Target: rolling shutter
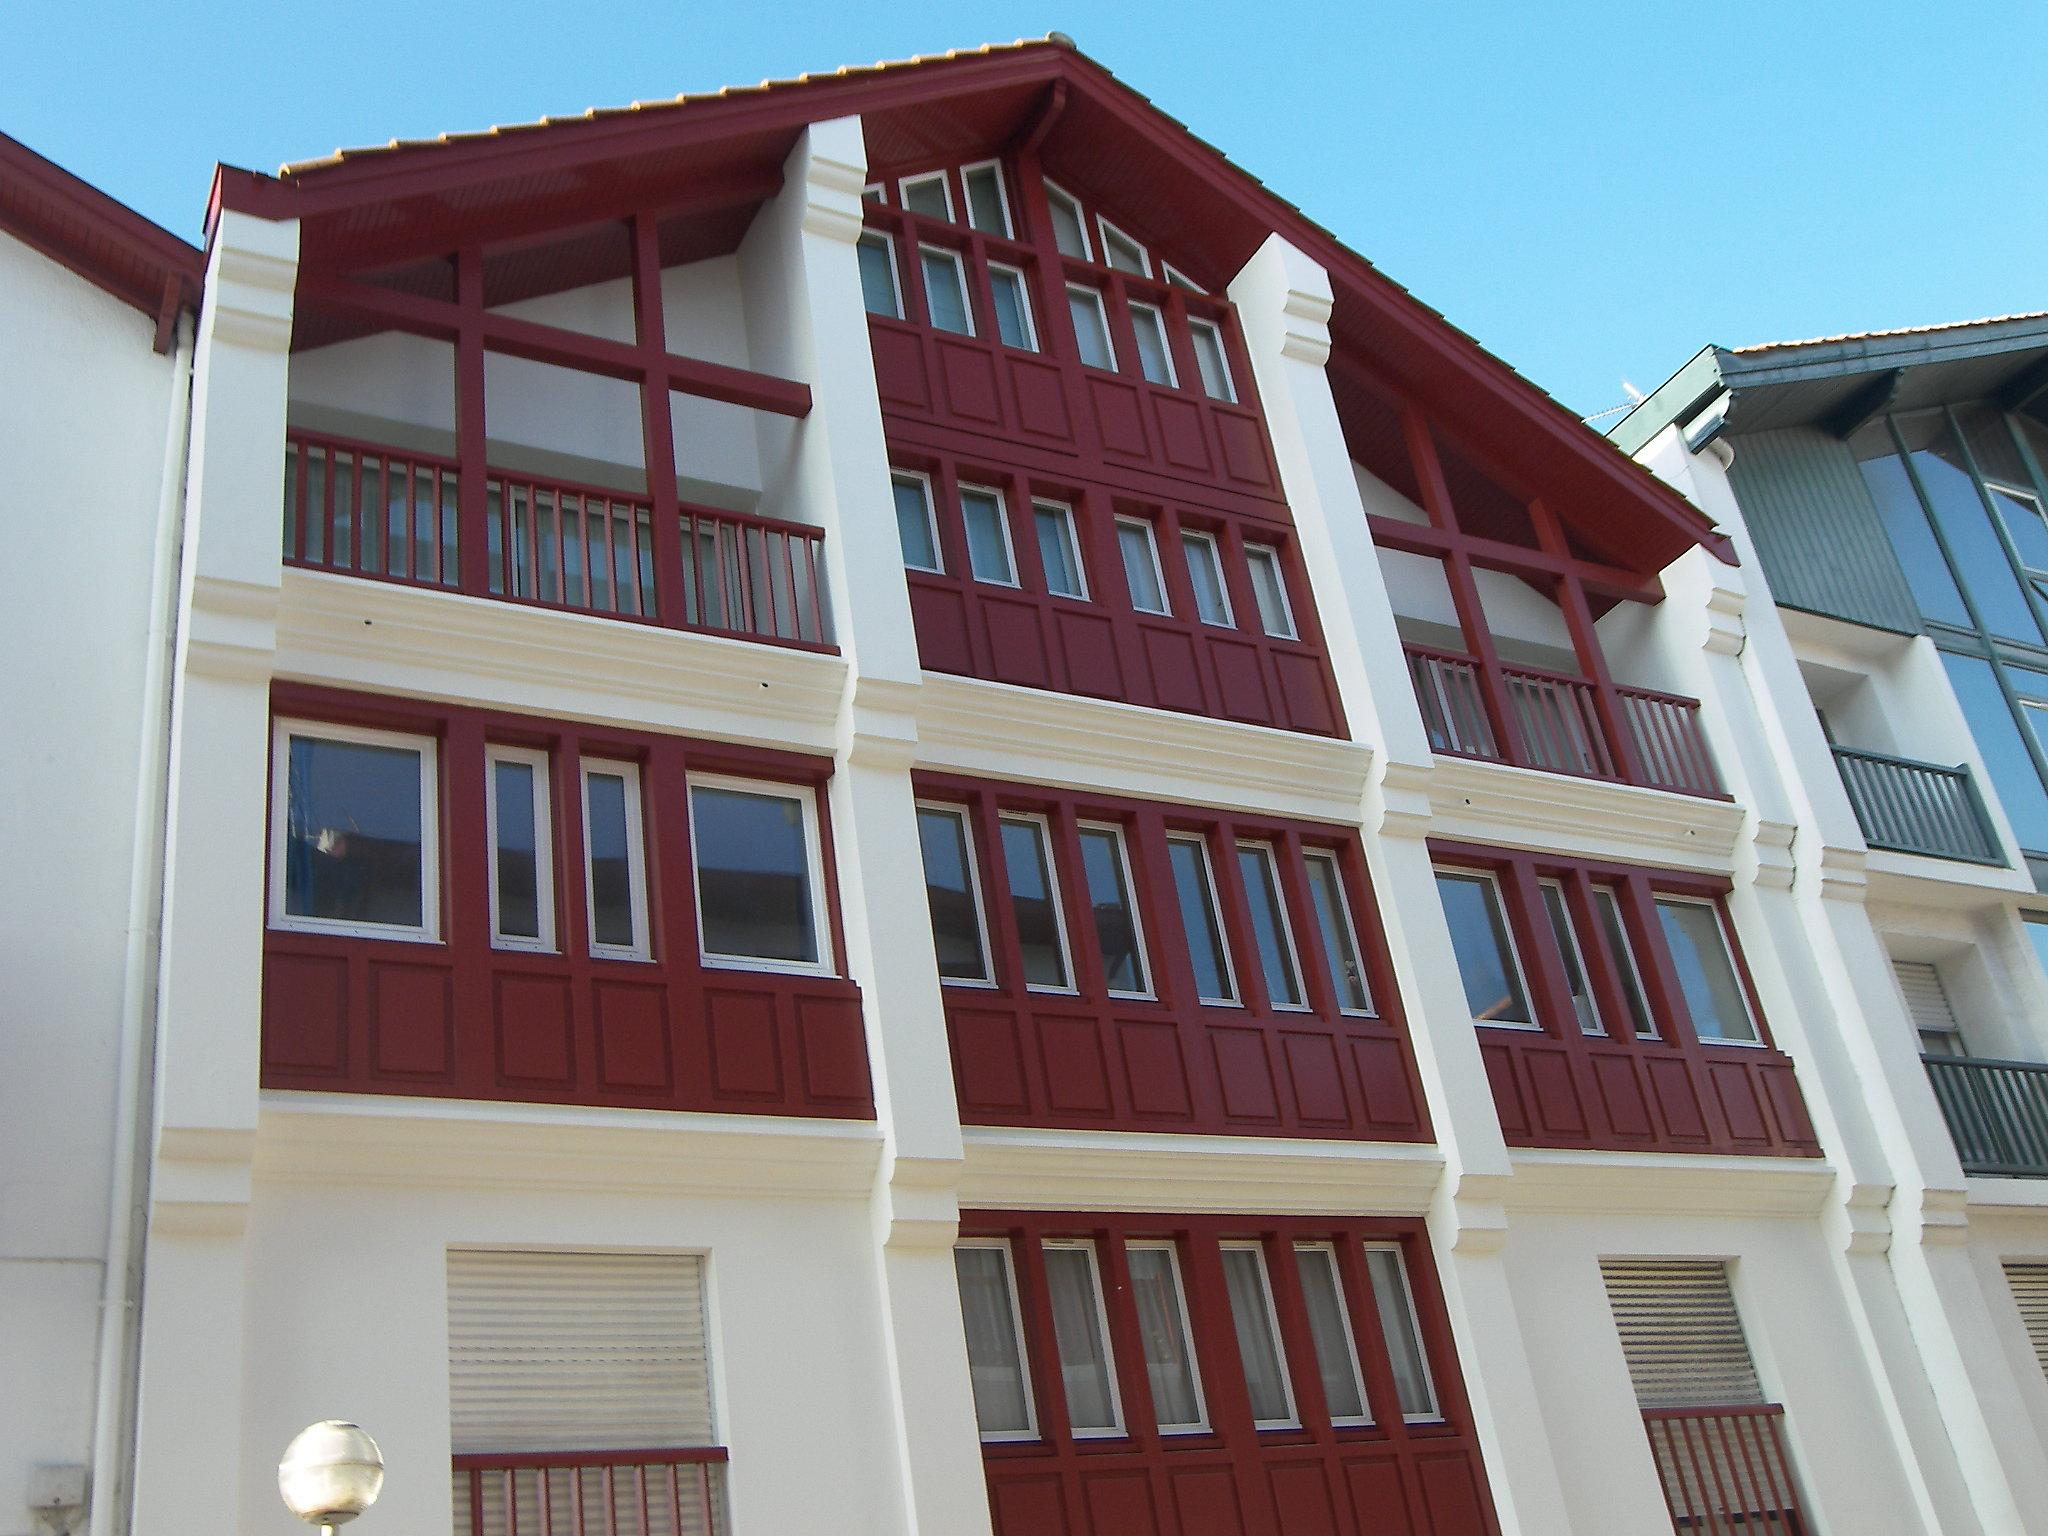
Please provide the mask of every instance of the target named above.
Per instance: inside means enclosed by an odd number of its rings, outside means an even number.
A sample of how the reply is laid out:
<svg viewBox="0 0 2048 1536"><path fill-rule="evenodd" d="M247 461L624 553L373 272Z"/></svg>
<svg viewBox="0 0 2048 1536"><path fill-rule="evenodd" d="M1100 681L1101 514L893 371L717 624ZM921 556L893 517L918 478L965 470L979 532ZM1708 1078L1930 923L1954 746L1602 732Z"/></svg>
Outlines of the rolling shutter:
<svg viewBox="0 0 2048 1536"><path fill-rule="evenodd" d="M2044 1373L2048 1373L2048 1261L2009 1261L2003 1267L2035 1353Z"/></svg>
<svg viewBox="0 0 2048 1536"><path fill-rule="evenodd" d="M1925 1044L1938 1051L1955 1051L1960 1039L1960 1026L1954 1015L1936 966L1922 962L1894 962L1894 970L1906 1002L1912 1022Z"/></svg>
<svg viewBox="0 0 2048 1536"><path fill-rule="evenodd" d="M1602 1260L1601 1269L1639 1406L1645 1409L1762 1404L1765 1400L1748 1349L1723 1263L1697 1261Z"/></svg>

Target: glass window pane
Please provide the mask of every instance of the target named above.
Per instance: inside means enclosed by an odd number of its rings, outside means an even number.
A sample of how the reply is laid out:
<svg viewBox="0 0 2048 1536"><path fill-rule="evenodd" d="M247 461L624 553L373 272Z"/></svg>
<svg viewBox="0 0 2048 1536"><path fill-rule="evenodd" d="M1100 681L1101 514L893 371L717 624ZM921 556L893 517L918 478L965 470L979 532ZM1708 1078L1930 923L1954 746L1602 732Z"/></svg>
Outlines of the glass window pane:
<svg viewBox="0 0 2048 1536"><path fill-rule="evenodd" d="M1080 599L1087 595L1070 509L1056 504L1038 503L1033 505L1039 551L1048 591L1052 594Z"/></svg>
<svg viewBox="0 0 2048 1536"><path fill-rule="evenodd" d="M991 290L1000 339L1006 346L1026 350L1037 350L1029 316L1029 302L1022 274L1010 269L991 266L990 271Z"/></svg>
<svg viewBox="0 0 2048 1536"><path fill-rule="evenodd" d="M1240 844L1237 851L1240 873L1245 886L1252 927L1269 1002L1274 1007L1299 1007L1303 1001L1293 950L1293 943L1271 848L1257 844Z"/></svg>
<svg viewBox="0 0 2048 1536"><path fill-rule="evenodd" d="M967 539L971 572L976 580L1005 585L1016 585L1001 497L992 491L963 487L959 495Z"/></svg>
<svg viewBox="0 0 2048 1536"><path fill-rule="evenodd" d="M886 236L873 232L861 235L857 248L865 308L870 313L892 318L902 317L890 242Z"/></svg>
<svg viewBox="0 0 2048 1536"><path fill-rule="evenodd" d="M1162 1430L1189 1430L1207 1427L1174 1249L1166 1244L1133 1245L1128 1248L1127 1260L1157 1426Z"/></svg>
<svg viewBox="0 0 2048 1536"><path fill-rule="evenodd" d="M1716 909L1705 903L1656 898L1656 908L1695 1030L1701 1039L1754 1042L1758 1038L1726 945Z"/></svg>
<svg viewBox="0 0 2048 1536"><path fill-rule="evenodd" d="M499 937L538 941L542 938L538 827L540 786L534 763L495 757L489 764L492 775L493 859L495 870L496 932Z"/></svg>
<svg viewBox="0 0 2048 1536"><path fill-rule="evenodd" d="M1176 382L1162 317L1157 310L1149 306L1133 303L1130 312L1141 369L1146 381L1158 385L1171 386Z"/></svg>
<svg viewBox="0 0 2048 1536"><path fill-rule="evenodd" d="M1049 211L1057 248L1063 255L1079 259L1088 259L1089 251L1084 222L1078 204L1069 196L1048 184L1046 190Z"/></svg>
<svg viewBox="0 0 2048 1536"><path fill-rule="evenodd" d="M1475 1022L1529 1026L1535 1022L1526 998L1496 885L1485 876L1439 872L1436 878L1471 1013Z"/></svg>
<svg viewBox="0 0 2048 1536"><path fill-rule="evenodd" d="M1211 1002L1234 1002L1236 998L1214 896L1206 848L1202 840L1191 838L1172 838L1168 845L1180 912L1195 979L1198 999Z"/></svg>
<svg viewBox="0 0 2048 1536"><path fill-rule="evenodd" d="M1555 945L1563 966L1576 1017L1583 1032L1590 1034L1604 1034L1605 1030L1585 970L1580 949L1563 888L1555 882L1545 881L1540 888Z"/></svg>
<svg viewBox="0 0 2048 1536"><path fill-rule="evenodd" d="M1290 639L1298 637L1287 596L1284 569L1278 551L1270 546L1246 544L1245 554L1262 629L1267 635Z"/></svg>
<svg viewBox="0 0 2048 1536"><path fill-rule="evenodd" d="M1610 887L1595 887L1592 892L1594 905L1609 952L1614 956L1624 997L1628 1006L1634 1031L1639 1038L1656 1038L1657 1031L1649 1009L1616 892Z"/></svg>
<svg viewBox="0 0 2048 1536"><path fill-rule="evenodd" d="M1142 996L1150 991L1134 903L1128 882L1122 835L1109 827L1083 827L1079 835L1094 927L1103 961L1107 991Z"/></svg>
<svg viewBox="0 0 2048 1536"><path fill-rule="evenodd" d="M417 930L425 927L422 810L423 753L419 749L294 734L289 738L284 903L286 915L339 922L387 925Z"/></svg>
<svg viewBox="0 0 2048 1536"><path fill-rule="evenodd" d="M584 775L586 810L586 862L588 881L592 945L624 949L637 949L640 940L634 879L633 835L627 778L620 772L589 770Z"/></svg>
<svg viewBox="0 0 2048 1536"><path fill-rule="evenodd" d="M1941 657L1990 778L2021 846L2028 849L2048 850L2048 795L2007 701L1986 659L1941 651Z"/></svg>
<svg viewBox="0 0 2048 1536"><path fill-rule="evenodd" d="M892 477L892 486L899 537L905 563L908 568L930 571L941 571L942 564L930 514L928 487L921 479L904 476Z"/></svg>
<svg viewBox="0 0 2048 1536"><path fill-rule="evenodd" d="M1206 624L1229 627L1233 622L1216 543L1210 536L1183 531L1182 542L1196 603L1197 615Z"/></svg>
<svg viewBox="0 0 2048 1536"><path fill-rule="evenodd" d="M1996 634L2039 643L2042 638L1943 411L1911 413L1894 419L1931 510L1961 570L1964 581L1987 626Z"/></svg>
<svg viewBox="0 0 2048 1536"><path fill-rule="evenodd" d="M1235 395L1220 330L1210 322L1194 321L1190 325L1191 337L1205 393L1211 398L1226 401L1235 401Z"/></svg>
<svg viewBox="0 0 2048 1536"><path fill-rule="evenodd" d="M969 208L969 221L976 230L1008 238L1012 233L999 168L992 165L972 167L963 173Z"/></svg>
<svg viewBox="0 0 2048 1536"><path fill-rule="evenodd" d="M1336 856L1326 851L1310 850L1303 856L1334 993L1341 1008L1350 1012L1372 1013L1372 1005Z"/></svg>
<svg viewBox="0 0 2048 1536"><path fill-rule="evenodd" d="M1866 425L1850 438L1850 444L1918 606L1925 617L1962 625L1971 623L1958 590L1885 421L1881 420Z"/></svg>
<svg viewBox="0 0 2048 1536"><path fill-rule="evenodd" d="M936 328L957 334L972 335L973 330L959 258L954 253L921 247L920 258L930 322Z"/></svg>
<svg viewBox="0 0 2048 1536"><path fill-rule="evenodd" d="M816 964L821 958L811 883L806 805L797 795L694 785L691 797L701 928L707 954Z"/></svg>
<svg viewBox="0 0 2048 1536"><path fill-rule="evenodd" d="M1980 402L1956 407L1954 412L1985 488L2023 561L2030 570L2048 572L2048 521L2044 521L2042 500L2023 462L2007 418L1992 407Z"/></svg>
<svg viewBox="0 0 2048 1536"><path fill-rule="evenodd" d="M2024 932L2043 971L2044 977L2048 977L2048 916L2025 915L2023 919Z"/></svg>
<svg viewBox="0 0 2048 1536"><path fill-rule="evenodd" d="M1070 314L1076 338L1080 359L1084 365L1105 370L1114 370L1115 364L1102 302L1099 294L1090 289L1070 287L1068 291Z"/></svg>
<svg viewBox="0 0 2048 1536"><path fill-rule="evenodd" d="M1398 1401L1405 1418L1435 1418L1440 1415L1425 1351L1423 1347L1400 1252L1394 1247L1368 1247L1366 1254L1380 1324L1396 1382Z"/></svg>
<svg viewBox="0 0 2048 1536"><path fill-rule="evenodd" d="M1297 1268L1327 1408L1333 1423L1360 1423L1370 1419L1334 1253L1328 1246L1312 1245L1295 1248Z"/></svg>
<svg viewBox="0 0 2048 1536"><path fill-rule="evenodd" d="M1070 983L1062 924L1044 824L1034 819L1005 817L1001 822L1002 846L1011 905L1021 950L1025 982L1030 985L1065 989Z"/></svg>
<svg viewBox="0 0 2048 1536"><path fill-rule="evenodd" d="M932 922L939 975L945 979L983 981L990 980L965 813L951 808L918 807L918 822L925 882Z"/></svg>
<svg viewBox="0 0 2048 1536"><path fill-rule="evenodd" d="M940 173L905 181L902 188L905 206L917 214L948 220L952 218L949 191L944 174Z"/></svg>
<svg viewBox="0 0 2048 1536"><path fill-rule="evenodd" d="M1221 1253L1236 1336L1255 1422L1262 1425L1292 1423L1293 1411L1272 1309L1262 1250L1256 1246L1225 1246Z"/></svg>
<svg viewBox="0 0 2048 1536"><path fill-rule="evenodd" d="M1142 276L1149 275L1149 265L1142 247L1135 241L1110 225L1103 223L1101 229L1105 264L1118 270Z"/></svg>
<svg viewBox="0 0 2048 1536"><path fill-rule="evenodd" d="M1076 1433L1116 1431L1121 1424L1110 1367L1092 1246L1048 1246L1044 1250L1046 1275L1070 1424Z"/></svg>
<svg viewBox="0 0 2048 1536"><path fill-rule="evenodd" d="M1169 611L1160 577L1154 536L1149 524L1121 518L1117 524L1118 544L1133 606L1140 612L1163 614Z"/></svg>
<svg viewBox="0 0 2048 1536"><path fill-rule="evenodd" d="M956 1268L977 1421L982 1436L1028 1437L1033 1428L1028 1386L1020 1343L1016 1309L1005 1252L994 1247L960 1247L955 1250Z"/></svg>

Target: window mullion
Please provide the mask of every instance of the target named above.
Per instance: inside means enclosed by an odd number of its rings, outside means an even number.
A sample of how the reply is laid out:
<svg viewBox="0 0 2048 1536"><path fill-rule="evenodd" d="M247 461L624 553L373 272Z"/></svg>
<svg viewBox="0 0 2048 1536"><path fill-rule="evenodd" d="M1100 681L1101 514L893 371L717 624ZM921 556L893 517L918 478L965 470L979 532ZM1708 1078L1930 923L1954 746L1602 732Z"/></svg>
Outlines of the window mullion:
<svg viewBox="0 0 2048 1536"><path fill-rule="evenodd" d="M1533 866L1519 859L1509 863L1497 873L1506 917L1515 937L1527 982L1533 995L1529 1000L1539 1026L1551 1037L1570 1040L1581 1034L1561 956L1553 936Z"/></svg>
<svg viewBox="0 0 2048 1536"><path fill-rule="evenodd" d="M1334 993L1333 975L1341 960L1327 952L1313 895L1308 888L1302 840L1295 828L1287 827L1272 840L1282 904L1293 939L1298 973L1297 981L1309 1010L1324 1019L1337 1019L1343 1012L1343 1000Z"/></svg>
<svg viewBox="0 0 2048 1536"><path fill-rule="evenodd" d="M1565 907L1576 939L1581 964L1598 1017L1605 1028L1605 1040L1633 1045L1637 1037L1632 1013L1623 989L1623 969L1630 957L1614 955L1594 904L1591 879L1583 868L1569 867L1558 872Z"/></svg>
<svg viewBox="0 0 2048 1536"><path fill-rule="evenodd" d="M1692 1020L1648 882L1639 876L1616 880L1615 888L1637 943L1636 962L1653 1017L1666 1043L1701 1043Z"/></svg>
<svg viewBox="0 0 2048 1536"><path fill-rule="evenodd" d="M1296 1419L1318 1443L1327 1443L1335 1439L1318 1357L1301 1288L1297 1257L1292 1236L1261 1235L1284 1372L1291 1386Z"/></svg>
<svg viewBox="0 0 2048 1536"><path fill-rule="evenodd" d="M1210 874L1216 897L1218 921L1240 1005L1255 1016L1264 1017L1275 1011L1265 981L1263 959L1250 917L1249 898L1239 866L1238 841L1244 835L1233 821L1222 820L1200 832L1209 854Z"/></svg>
<svg viewBox="0 0 2048 1536"><path fill-rule="evenodd" d="M1160 1439L1154 1402L1123 1233L1104 1228L1090 1234L1095 1243L1108 1332L1107 1342L1127 1436L1143 1451L1155 1450Z"/></svg>
<svg viewBox="0 0 2048 1536"><path fill-rule="evenodd" d="M1065 920L1070 980L1078 996L1102 998L1107 992L1106 968L1101 952L1088 890L1085 863L1074 804L1063 799L1047 808L1048 852L1055 895Z"/></svg>
<svg viewBox="0 0 2048 1536"><path fill-rule="evenodd" d="M973 830L974 855L980 867L973 872L980 883L981 904L988 936L990 981L999 989L1023 993L1026 987L1020 940L1016 923L1002 841L999 808L992 793L976 793L964 805Z"/></svg>
<svg viewBox="0 0 2048 1536"><path fill-rule="evenodd" d="M1074 1437L1066 1401L1064 1377L1045 1266L1042 1232L1026 1229L1004 1233L1011 1246L1032 1396L1041 1439L1057 1446L1071 1446Z"/></svg>

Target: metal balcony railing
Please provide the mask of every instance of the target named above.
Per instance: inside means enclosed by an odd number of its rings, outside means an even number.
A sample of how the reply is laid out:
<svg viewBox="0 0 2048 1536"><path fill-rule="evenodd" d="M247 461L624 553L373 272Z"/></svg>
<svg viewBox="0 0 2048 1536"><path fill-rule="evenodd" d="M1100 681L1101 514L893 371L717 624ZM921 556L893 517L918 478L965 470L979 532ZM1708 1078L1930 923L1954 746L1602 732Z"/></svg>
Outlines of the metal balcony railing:
<svg viewBox="0 0 2048 1536"><path fill-rule="evenodd" d="M2048 1178L2048 1065L1957 1056L1931 1055L1922 1058L1966 1174L1989 1176Z"/></svg>
<svg viewBox="0 0 2048 1536"><path fill-rule="evenodd" d="M1802 1536L1806 1530L1783 1433L1784 1408L1774 1404L1643 1410L1644 1420L1675 1531L1686 1536Z"/></svg>
<svg viewBox="0 0 2048 1536"><path fill-rule="evenodd" d="M1839 772L1867 842L1874 848L1995 865L2005 862L1969 769L1963 766L1946 767L1840 746L1833 748Z"/></svg>
<svg viewBox="0 0 2048 1536"><path fill-rule="evenodd" d="M722 1446L678 1449L459 1454L453 1456L454 1536L722 1536L726 1451Z"/></svg>

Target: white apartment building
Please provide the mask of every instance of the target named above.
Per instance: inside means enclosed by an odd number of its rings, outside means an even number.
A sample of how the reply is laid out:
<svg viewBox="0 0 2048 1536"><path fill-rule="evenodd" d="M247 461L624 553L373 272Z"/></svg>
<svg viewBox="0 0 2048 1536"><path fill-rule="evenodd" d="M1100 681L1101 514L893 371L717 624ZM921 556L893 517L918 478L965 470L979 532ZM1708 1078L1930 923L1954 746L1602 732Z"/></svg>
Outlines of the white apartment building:
<svg viewBox="0 0 2048 1536"><path fill-rule="evenodd" d="M367 1532L1513 1536L2046 1531L2048 1184L1966 1175L1920 1063L1889 916L1965 888L2017 910L2032 887L1995 794L1983 801L2003 861L1960 876L1874 855L1847 809L1739 509L1682 443L1646 470L1058 37L215 177L203 257L19 151L4 191L5 439L29 471L38 582L17 584L18 731L7 754L7 1091L0 1430L0 1529L285 1532L275 1458L303 1424L338 1416L378 1437L389 1474ZM2000 1027L2040 1036L2048 988L2016 937L2001 955ZM29 1511L52 1463L90 1469L83 1510Z"/></svg>

